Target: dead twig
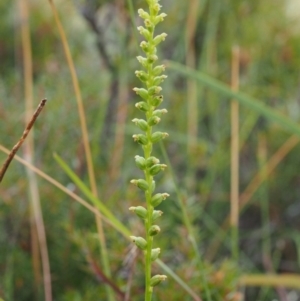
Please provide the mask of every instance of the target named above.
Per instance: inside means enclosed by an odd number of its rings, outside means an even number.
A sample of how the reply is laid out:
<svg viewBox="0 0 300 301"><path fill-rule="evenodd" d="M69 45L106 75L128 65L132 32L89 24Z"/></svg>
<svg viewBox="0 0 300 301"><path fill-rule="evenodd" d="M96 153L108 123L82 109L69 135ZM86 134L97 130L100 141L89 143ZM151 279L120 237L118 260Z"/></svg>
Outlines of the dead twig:
<svg viewBox="0 0 300 301"><path fill-rule="evenodd" d="M31 119L25 129L22 135L22 136L17 143L12 149L2 167L0 171L0 184L10 164L16 153L21 146L25 140L28 134L35 122L40 113L45 105L47 100L45 99L43 99L38 106Z"/></svg>

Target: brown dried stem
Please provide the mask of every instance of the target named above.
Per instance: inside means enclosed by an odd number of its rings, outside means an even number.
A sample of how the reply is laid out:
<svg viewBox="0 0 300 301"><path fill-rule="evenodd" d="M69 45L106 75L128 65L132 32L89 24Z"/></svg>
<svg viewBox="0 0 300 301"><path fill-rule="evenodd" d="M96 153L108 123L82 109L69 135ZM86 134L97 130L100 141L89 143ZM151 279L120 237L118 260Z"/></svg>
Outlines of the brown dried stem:
<svg viewBox="0 0 300 301"><path fill-rule="evenodd" d="M0 184L12 160L19 149L25 140L29 132L33 126L37 118L45 105L47 100L46 99L42 99L40 103L33 115L31 119L25 129L21 137L17 143L12 149L2 167L0 171Z"/></svg>

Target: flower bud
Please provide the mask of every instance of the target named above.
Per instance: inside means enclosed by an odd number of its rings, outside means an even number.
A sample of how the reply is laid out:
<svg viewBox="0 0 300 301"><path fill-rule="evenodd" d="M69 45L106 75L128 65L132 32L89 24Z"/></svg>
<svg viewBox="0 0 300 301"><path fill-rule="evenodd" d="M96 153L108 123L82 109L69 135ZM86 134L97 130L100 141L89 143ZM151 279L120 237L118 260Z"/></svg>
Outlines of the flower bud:
<svg viewBox="0 0 300 301"><path fill-rule="evenodd" d="M153 87L149 88L148 95L152 95L159 94L161 92L162 88L159 86L151 86Z"/></svg>
<svg viewBox="0 0 300 301"><path fill-rule="evenodd" d="M159 226L155 225L152 225L149 230L149 232L148 232L150 236L154 236L158 234L161 230Z"/></svg>
<svg viewBox="0 0 300 301"><path fill-rule="evenodd" d="M137 56L137 59L142 66L146 68L148 65L148 59L141 56Z"/></svg>
<svg viewBox="0 0 300 301"><path fill-rule="evenodd" d="M158 218L162 216L163 212L159 210L153 210L152 217L152 222L156 220Z"/></svg>
<svg viewBox="0 0 300 301"><path fill-rule="evenodd" d="M153 70L153 75L156 76L160 75L161 73L165 71L165 65L158 65L160 66L156 66Z"/></svg>
<svg viewBox="0 0 300 301"><path fill-rule="evenodd" d="M135 142L137 142L142 145L146 145L148 144L148 140L146 136L142 134L136 134L132 136Z"/></svg>
<svg viewBox="0 0 300 301"><path fill-rule="evenodd" d="M151 126L153 126L159 123L161 119L160 118L156 116L152 116L148 121L148 125Z"/></svg>
<svg viewBox="0 0 300 301"><path fill-rule="evenodd" d="M141 111L146 112L149 110L149 106L146 102L142 101L143 102L139 102L135 104L135 107Z"/></svg>
<svg viewBox="0 0 300 301"><path fill-rule="evenodd" d="M168 133L162 132L155 132L151 135L151 139L152 143L156 143L165 138L169 136Z"/></svg>
<svg viewBox="0 0 300 301"><path fill-rule="evenodd" d="M143 82L146 82L148 79L148 74L146 72L142 71L135 71L135 75Z"/></svg>
<svg viewBox="0 0 300 301"><path fill-rule="evenodd" d="M141 130L146 131L147 131L149 127L148 123L144 120L142 119L138 119L136 118L131 121L134 122L136 126L137 125Z"/></svg>
<svg viewBox="0 0 300 301"><path fill-rule="evenodd" d="M160 76L156 76L154 79L153 84L156 85L157 85L164 81L167 77L166 75L162 75Z"/></svg>
<svg viewBox="0 0 300 301"><path fill-rule="evenodd" d="M160 203L168 197L169 197L169 194L165 193L158 193L154 195L151 200L151 205L154 207L158 206Z"/></svg>
<svg viewBox="0 0 300 301"><path fill-rule="evenodd" d="M144 52L147 52L145 53L149 52L150 48L149 45L150 44L145 41L142 41L140 44L140 46Z"/></svg>
<svg viewBox="0 0 300 301"><path fill-rule="evenodd" d="M159 106L162 102L163 100L163 96L161 95L155 95L157 96L150 97L149 101L150 105L154 106L155 107Z"/></svg>
<svg viewBox="0 0 300 301"><path fill-rule="evenodd" d="M140 96L144 99L147 100L149 96L149 94L147 90L143 88L136 88L136 87L132 90L134 91Z"/></svg>
<svg viewBox="0 0 300 301"><path fill-rule="evenodd" d="M163 41L164 41L167 35L166 33L161 33L163 34L158 35L153 39L153 43L155 46L162 42Z"/></svg>
<svg viewBox="0 0 300 301"><path fill-rule="evenodd" d="M141 18L145 19L150 18L150 16L147 12L142 9L138 9L138 13Z"/></svg>
<svg viewBox="0 0 300 301"><path fill-rule="evenodd" d="M168 111L165 109L159 109L161 110L157 110L153 111L153 115L160 117L164 114L166 114Z"/></svg>
<svg viewBox="0 0 300 301"><path fill-rule="evenodd" d="M165 275L156 275L152 277L150 281L150 286L154 287L155 286L161 283L161 282L166 280L167 278L167 276Z"/></svg>
<svg viewBox="0 0 300 301"><path fill-rule="evenodd" d="M146 160L146 167L150 167L154 165L154 164L158 164L160 161L159 159L153 156L152 156L147 159Z"/></svg>
<svg viewBox="0 0 300 301"><path fill-rule="evenodd" d="M150 30L148 30L142 26L141 26L137 27L137 28L141 35L143 35L148 41L151 37L151 35L149 31Z"/></svg>
<svg viewBox="0 0 300 301"><path fill-rule="evenodd" d="M136 206L138 207L131 207L128 209L132 212L133 212L139 217L143 219L146 219L147 217L147 209L141 206Z"/></svg>
<svg viewBox="0 0 300 301"><path fill-rule="evenodd" d="M154 26L154 25L151 21L150 19L145 19L144 22L145 25L149 31L149 32L153 32Z"/></svg>
<svg viewBox="0 0 300 301"><path fill-rule="evenodd" d="M160 10L162 6L157 3L156 2L153 6L153 11L156 13L158 13Z"/></svg>
<svg viewBox="0 0 300 301"><path fill-rule="evenodd" d="M158 60L158 57L154 54L152 55L150 55L147 60L147 62L151 64Z"/></svg>
<svg viewBox="0 0 300 301"><path fill-rule="evenodd" d="M146 159L140 156L136 155L135 158L135 162L138 168L140 168L142 170L146 169Z"/></svg>
<svg viewBox="0 0 300 301"><path fill-rule="evenodd" d="M136 245L138 247L143 250L145 250L147 246L147 243L145 239L141 237L130 236L130 237L132 240Z"/></svg>
<svg viewBox="0 0 300 301"><path fill-rule="evenodd" d="M162 164L157 164L155 165L154 165L150 168L149 173L153 176L159 173L159 172L164 170L167 166L168 165Z"/></svg>
<svg viewBox="0 0 300 301"><path fill-rule="evenodd" d="M154 19L154 23L155 25L163 21L164 19L167 15L168 14L162 13L161 14L155 17Z"/></svg>
<svg viewBox="0 0 300 301"><path fill-rule="evenodd" d="M135 185L139 188L145 191L147 191L149 188L149 186L147 182L143 179L140 179L136 180L132 180L129 182Z"/></svg>
<svg viewBox="0 0 300 301"><path fill-rule="evenodd" d="M152 249L151 252L151 260L152 262L156 260L159 256L160 254L160 250L161 252L160 248L155 248L157 249Z"/></svg>

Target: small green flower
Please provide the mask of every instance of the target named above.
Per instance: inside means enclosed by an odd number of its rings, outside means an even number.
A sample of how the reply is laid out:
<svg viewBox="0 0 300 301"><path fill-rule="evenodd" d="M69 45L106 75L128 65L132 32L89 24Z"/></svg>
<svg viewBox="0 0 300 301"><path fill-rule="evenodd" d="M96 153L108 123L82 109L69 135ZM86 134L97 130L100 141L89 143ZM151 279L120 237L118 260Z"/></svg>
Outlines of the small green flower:
<svg viewBox="0 0 300 301"><path fill-rule="evenodd" d="M146 159L146 166L149 168L156 164L160 163L160 160L157 158L153 156L152 156Z"/></svg>
<svg viewBox="0 0 300 301"><path fill-rule="evenodd" d="M164 41L167 35L166 33L161 33L163 34L158 35L154 38L153 42L155 46L162 42L163 41Z"/></svg>
<svg viewBox="0 0 300 301"><path fill-rule="evenodd" d="M150 107L147 102L141 101L143 102L139 102L135 104L136 108L144 112L148 112L150 109Z"/></svg>
<svg viewBox="0 0 300 301"><path fill-rule="evenodd" d="M167 166L168 165L162 164L157 164L153 165L149 170L149 173L153 176L159 173L159 172L164 170Z"/></svg>
<svg viewBox="0 0 300 301"><path fill-rule="evenodd" d="M135 155L135 161L137 166L142 170L144 170L147 166L146 167L146 162L145 158L137 155L136 157Z"/></svg>
<svg viewBox="0 0 300 301"><path fill-rule="evenodd" d="M168 133L158 132L156 132L152 134L151 137L151 141L152 143L156 143L163 139L164 139L169 136Z"/></svg>
<svg viewBox="0 0 300 301"><path fill-rule="evenodd" d="M161 231L159 226L155 225L152 225L149 230L148 232L150 236L154 236L156 235Z"/></svg>
<svg viewBox="0 0 300 301"><path fill-rule="evenodd" d="M152 217L152 222L153 222L158 218L162 216L163 212L159 210L153 210Z"/></svg>
<svg viewBox="0 0 300 301"><path fill-rule="evenodd" d="M163 100L163 96L161 95L157 95L153 97L151 97L149 101L151 106L155 107L159 106L162 102ZM158 117L160 116L156 116L154 113L153 118L154 116Z"/></svg>
<svg viewBox="0 0 300 301"><path fill-rule="evenodd" d="M141 189L145 191L149 190L149 184L143 179L140 179L136 180L132 180L129 182L135 185Z"/></svg>
<svg viewBox="0 0 300 301"><path fill-rule="evenodd" d="M136 118L131 121L134 122L141 130L146 131L148 130L149 126L147 122L148 121L146 121L142 119L138 119Z"/></svg>
<svg viewBox="0 0 300 301"><path fill-rule="evenodd" d="M157 116L151 116L153 117L149 118L148 123L149 126L153 126L158 124L159 123L161 119Z"/></svg>
<svg viewBox="0 0 300 301"><path fill-rule="evenodd" d="M147 100L148 100L149 94L147 90L143 88L134 88L133 90L140 96L144 99Z"/></svg>
<svg viewBox="0 0 300 301"><path fill-rule="evenodd" d="M148 139L145 135L141 134L136 134L132 136L135 142L138 142L139 144L146 145L148 144Z"/></svg>
<svg viewBox="0 0 300 301"><path fill-rule="evenodd" d="M160 75L161 73L165 71L165 65L158 65L160 66L156 66L153 70L153 75L156 76Z"/></svg>
<svg viewBox="0 0 300 301"><path fill-rule="evenodd" d="M167 113L168 111L165 109L159 109L161 110L156 110L153 112L153 116L156 116L161 117L162 115Z"/></svg>
<svg viewBox="0 0 300 301"><path fill-rule="evenodd" d="M155 261L159 256L161 251L160 248L155 248L157 249L152 249L151 252L151 261Z"/></svg>
<svg viewBox="0 0 300 301"><path fill-rule="evenodd" d="M136 245L136 246L142 250L145 250L147 247L147 242L144 238L140 237L130 236L130 237L132 240Z"/></svg>
<svg viewBox="0 0 300 301"><path fill-rule="evenodd" d="M133 212L139 217L143 219L146 219L147 217L147 209L141 206L136 206L138 207L130 207L129 210Z"/></svg>
<svg viewBox="0 0 300 301"><path fill-rule="evenodd" d="M152 277L150 283L151 286L153 287L161 283L161 282L166 280L167 278L167 276L165 275L156 275Z"/></svg>
<svg viewBox="0 0 300 301"><path fill-rule="evenodd" d="M168 196L169 198L169 194L165 193L158 193L154 195L151 200L151 203L153 207L156 207L161 204L161 202L167 198Z"/></svg>

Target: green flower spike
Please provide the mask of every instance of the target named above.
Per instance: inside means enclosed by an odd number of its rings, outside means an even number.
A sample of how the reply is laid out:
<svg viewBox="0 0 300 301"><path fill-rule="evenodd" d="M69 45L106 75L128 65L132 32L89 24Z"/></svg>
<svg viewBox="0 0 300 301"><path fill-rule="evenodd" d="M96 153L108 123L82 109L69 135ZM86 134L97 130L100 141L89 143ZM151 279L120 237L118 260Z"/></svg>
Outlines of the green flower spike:
<svg viewBox="0 0 300 301"><path fill-rule="evenodd" d="M144 221L146 238L132 236L131 238L136 245L141 249L145 251L145 297L144 301L151 301L153 288L168 277L164 275L151 276L151 263L156 260L160 253L160 248L153 248L153 244L154 236L160 232L160 226L152 224L162 215L162 211L153 209L169 196L167 193L155 193L155 183L154 176L164 170L167 166L160 163L159 159L152 155L153 144L168 137L168 133L153 130L161 121L162 116L167 113L167 109L157 109L163 101L163 96L161 95L162 87L159 85L168 77L163 74L165 70L165 66L161 64L157 64L158 59L156 47L168 37L166 33L155 34L155 28L157 24L163 21L166 16L166 13L159 13L162 5L159 5L159 0L146 0L149 7L148 11L141 9L138 10L138 14L144 20L144 25L137 28L144 40L139 44L145 56L136 56L143 70L137 70L135 74L142 84L142 87L136 87L133 89L143 100L136 103L135 107L145 115L144 119L135 118L131 121L144 133L133 135L134 141L142 145L143 156L135 156L135 162L138 168L144 172L144 179L131 180L131 182L145 192L146 208L140 206L128 208Z"/></svg>

